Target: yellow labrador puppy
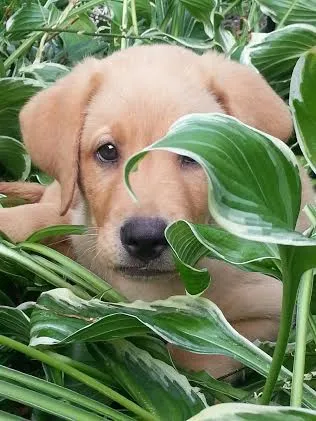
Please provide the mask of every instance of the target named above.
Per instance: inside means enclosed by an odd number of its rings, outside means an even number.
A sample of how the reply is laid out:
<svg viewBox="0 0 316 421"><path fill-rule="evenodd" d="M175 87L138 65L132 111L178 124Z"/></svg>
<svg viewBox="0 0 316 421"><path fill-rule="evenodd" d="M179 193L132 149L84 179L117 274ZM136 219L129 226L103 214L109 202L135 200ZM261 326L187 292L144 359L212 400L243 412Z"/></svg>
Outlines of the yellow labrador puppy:
<svg viewBox="0 0 316 421"><path fill-rule="evenodd" d="M197 223L207 223L209 216L207 201L207 182L203 170L188 158L165 152L156 152L148 155L141 163L137 172L132 174L132 186L139 200L138 204L133 203L123 183L123 163L133 154L165 135L172 123L184 114L217 112L229 114L254 127L286 141L292 130L291 118L287 107L257 72L213 52L199 56L188 50L174 46L157 45L135 47L118 52L103 60L89 58L80 64L68 75L34 97L24 107L20 116L23 139L34 163L58 180L45 191L34 191L33 201L38 202L0 211L0 228L16 240L21 240L35 229L51 224L65 222L88 225L90 232L86 235L72 238L73 254L78 261L108 281L129 299L153 300L184 293L184 288L176 273L171 254L164 237L164 229L172 221L183 219ZM274 340L277 334L282 286L280 282L264 275L242 272L221 262L211 261L208 266L214 282L205 295L217 304L234 327L249 339ZM172 352L179 363L194 369L206 369L216 377L232 372L239 364L225 357L211 357L189 354L174 348ZM26 186L12 183L11 188L32 199L32 185ZM305 195L312 194L307 182ZM11 187L1 184L2 192Z"/></svg>

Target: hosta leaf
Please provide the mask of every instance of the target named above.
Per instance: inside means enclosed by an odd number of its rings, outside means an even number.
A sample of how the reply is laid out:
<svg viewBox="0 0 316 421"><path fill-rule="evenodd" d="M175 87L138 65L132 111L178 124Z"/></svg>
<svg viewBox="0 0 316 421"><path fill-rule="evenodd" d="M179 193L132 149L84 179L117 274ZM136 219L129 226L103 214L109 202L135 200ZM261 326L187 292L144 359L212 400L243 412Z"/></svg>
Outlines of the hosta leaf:
<svg viewBox="0 0 316 421"><path fill-rule="evenodd" d="M293 116L296 134L300 147L307 161L316 175L316 99L314 93L316 90L316 49L314 48L308 53L300 58L297 63L294 70L291 82L290 99L290 103Z"/></svg>
<svg viewBox="0 0 316 421"><path fill-rule="evenodd" d="M31 346L64 344L76 342L89 342L106 341L126 337L144 334L150 330L168 342L188 351L201 354L217 354L229 356L240 361L265 376L270 366L271 358L249 341L237 333L225 319L222 313L215 304L204 298L194 298L186 296L178 296L149 303L139 301L129 304L122 303L116 304L102 302L96 299L88 300L82 300L66 289L59 288L41 294L37 307L33 312L31 318ZM309 405L316 405L316 394L308 387L304 385L304 402ZM291 373L283 368L281 372L281 378L285 380L291 378Z"/></svg>
<svg viewBox="0 0 316 421"><path fill-rule="evenodd" d="M24 343L29 343L29 335L30 323L29 319L21 309L4 306L0 306L0 330L1 334L5 335Z"/></svg>
<svg viewBox="0 0 316 421"><path fill-rule="evenodd" d="M0 135L10 136L19 140L20 134L18 118L18 114L21 108L28 99L45 86L34 79L12 77L10 78L4 78L0 79Z"/></svg>
<svg viewBox="0 0 316 421"><path fill-rule="evenodd" d="M142 33L141 36L144 40L148 39L152 42L154 40L166 43L174 44L174 42L182 46L196 50L206 51L210 49L212 45L210 41L186 37L177 37L161 31L153 28L154 29L149 29Z"/></svg>
<svg viewBox="0 0 316 421"><path fill-rule="evenodd" d="M125 179L127 186L131 190L128 177L131 171L136 168L137 164L148 152L156 150L164 150L191 157L203 167L208 178L209 184L209 210L216 222L228 231L240 237L250 240L280 244L307 245L316 243L294 231L299 211L301 190L298 169L295 157L289 148L281 141L267 134L251 128L232 117L219 114L192 114L181 118L172 126L165 137L130 158L125 167Z"/></svg>
<svg viewBox="0 0 316 421"><path fill-rule="evenodd" d="M30 75L39 81L45 84L52 83L61 77L65 76L70 70L69 68L60 64L54 63L43 62L41 63L34 63L30 65L20 68L19 71L20 74Z"/></svg>
<svg viewBox="0 0 316 421"><path fill-rule="evenodd" d="M79 235L85 233L87 229L85 226L77 225L53 225L55 226L50 226L39 230L32 233L25 241L32 243L39 242L47 238L56 236L73 235Z"/></svg>
<svg viewBox="0 0 316 421"><path fill-rule="evenodd" d="M316 24L316 0L294 0L257 0L261 7L262 12L267 15L271 17L275 22L279 22L287 15L285 20L285 24L298 23L307 23Z"/></svg>
<svg viewBox="0 0 316 421"><path fill-rule="evenodd" d="M13 138L6 136L0 136L0 165L4 170L4 174L0 174L0 178L19 180L25 180L29 175L31 167L31 160L24 147L22 143Z"/></svg>
<svg viewBox="0 0 316 421"><path fill-rule="evenodd" d="M312 47L316 45L316 29L314 26L305 24L294 24L266 35L260 34L253 34L253 39L244 49L241 61L247 64L252 63L259 71L276 91L283 96L287 95L289 91L291 75L294 67L298 58Z"/></svg>
<svg viewBox="0 0 316 421"><path fill-rule="evenodd" d="M48 24L50 12L48 8L44 7L38 2L33 2L31 3L25 4L12 15L8 20L6 24L6 29L10 34L10 40L18 40L24 38L27 33L32 31L30 30L39 28Z"/></svg>
<svg viewBox="0 0 316 421"><path fill-rule="evenodd" d="M192 387L185 376L180 374L171 366L160 360L153 358L148 352L141 349L126 340L116 340L104 344L92 346L95 352L95 358L99 361L104 362L107 372L112 375L124 390L141 406L156 415L158 419L165 420L169 419L172 413L172 420L177 421L187 420L188 418L197 413L207 406L203 395L198 392L198 389Z"/></svg>
<svg viewBox="0 0 316 421"><path fill-rule="evenodd" d="M200 270L193 268L201 257L206 256L213 259L222 260L248 271L265 273L282 280L280 269L280 259L277 247L275 245L256 242L237 237L219 227L206 225L192 224L186 221L178 221L168 226L165 233L167 239L175 255L177 268L189 294L193 295L202 293L207 287L209 283L209 274L204 270Z"/></svg>
<svg viewBox="0 0 316 421"><path fill-rule="evenodd" d="M188 421L244 421L282 421L286 420L297 421L310 421L316 419L316 411L299 408L276 406L263 406L240 403L226 403L213 406L204 410L197 415L189 419Z"/></svg>

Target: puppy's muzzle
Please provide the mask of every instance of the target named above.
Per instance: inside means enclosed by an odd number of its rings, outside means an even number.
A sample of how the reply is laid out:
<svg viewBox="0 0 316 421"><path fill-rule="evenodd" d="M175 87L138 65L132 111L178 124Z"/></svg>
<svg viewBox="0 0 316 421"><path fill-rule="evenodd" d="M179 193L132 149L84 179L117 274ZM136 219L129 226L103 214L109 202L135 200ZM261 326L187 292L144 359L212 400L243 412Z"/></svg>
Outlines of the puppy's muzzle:
<svg viewBox="0 0 316 421"><path fill-rule="evenodd" d="M120 235L121 243L130 256L146 263L159 257L168 246L167 242L164 235L164 231L167 225L166 221L161 218L151 217L135 217L127 220L121 228Z"/></svg>

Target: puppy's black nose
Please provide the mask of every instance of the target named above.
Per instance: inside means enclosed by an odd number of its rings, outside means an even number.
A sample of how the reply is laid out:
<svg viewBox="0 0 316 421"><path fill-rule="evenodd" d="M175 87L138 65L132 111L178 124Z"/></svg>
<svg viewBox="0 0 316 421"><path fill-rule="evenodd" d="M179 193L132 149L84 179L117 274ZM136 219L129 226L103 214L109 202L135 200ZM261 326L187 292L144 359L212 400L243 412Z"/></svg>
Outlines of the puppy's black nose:
<svg viewBox="0 0 316 421"><path fill-rule="evenodd" d="M159 257L168 244L164 235L164 231L167 225L163 219L151 217L136 217L128 219L121 228L120 236L122 244L129 254L130 256L135 257L145 262L149 262L149 261Z"/></svg>

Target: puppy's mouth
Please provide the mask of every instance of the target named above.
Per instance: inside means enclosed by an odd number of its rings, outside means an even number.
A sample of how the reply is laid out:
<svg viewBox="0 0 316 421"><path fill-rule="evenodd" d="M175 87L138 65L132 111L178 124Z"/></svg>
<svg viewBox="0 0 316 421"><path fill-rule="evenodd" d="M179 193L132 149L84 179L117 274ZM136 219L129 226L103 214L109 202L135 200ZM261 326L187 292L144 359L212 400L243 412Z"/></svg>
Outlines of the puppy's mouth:
<svg viewBox="0 0 316 421"><path fill-rule="evenodd" d="M163 277L167 275L175 275L176 272L173 270L166 270L150 269L146 266L142 267L124 266L120 266L115 268L115 271L121 273L125 276L137 278L150 278Z"/></svg>

